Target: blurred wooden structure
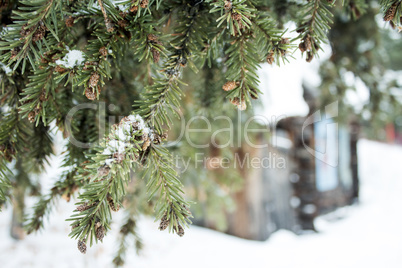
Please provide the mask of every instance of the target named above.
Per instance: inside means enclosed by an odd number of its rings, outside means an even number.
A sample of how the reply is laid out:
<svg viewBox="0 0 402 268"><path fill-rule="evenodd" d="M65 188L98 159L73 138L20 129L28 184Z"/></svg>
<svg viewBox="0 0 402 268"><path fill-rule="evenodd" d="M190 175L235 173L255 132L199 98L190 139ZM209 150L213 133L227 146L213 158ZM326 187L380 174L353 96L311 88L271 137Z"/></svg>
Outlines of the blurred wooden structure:
<svg viewBox="0 0 402 268"><path fill-rule="evenodd" d="M266 240L274 232L279 229L286 229L298 233L304 230L315 230L314 220L318 215L330 212L340 207L353 203L358 197L359 185L356 147L359 135L359 126L353 119L348 125L339 127L332 137L336 136L333 142L338 149L333 157L338 158L337 165L330 167L317 158L307 150L305 146L317 150L318 146L316 134L323 135L318 132L317 123L305 125L306 119L317 110L316 99L313 95L306 91L304 97L310 109L309 115L305 117L290 117L278 122L274 141L269 140L261 134L260 141L270 144L269 149L255 149L244 146L238 149L237 153L241 156L249 155L251 157L283 159L286 163L285 167L272 166L265 168L244 168L240 170L244 181L244 189L232 195L237 207L233 213L227 213L228 225L227 233L243 238L255 240ZM279 138L283 142L276 142ZM203 225L201 220L198 224Z"/></svg>

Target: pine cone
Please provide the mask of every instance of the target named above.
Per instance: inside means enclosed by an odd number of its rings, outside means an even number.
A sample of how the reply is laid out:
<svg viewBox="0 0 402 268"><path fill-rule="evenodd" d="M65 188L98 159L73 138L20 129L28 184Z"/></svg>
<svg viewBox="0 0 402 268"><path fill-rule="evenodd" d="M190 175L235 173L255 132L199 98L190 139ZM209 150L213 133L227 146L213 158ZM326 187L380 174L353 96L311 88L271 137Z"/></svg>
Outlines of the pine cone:
<svg viewBox="0 0 402 268"><path fill-rule="evenodd" d="M270 54L269 52L266 59L268 63L268 64L272 65L274 61L274 52L270 52Z"/></svg>
<svg viewBox="0 0 402 268"><path fill-rule="evenodd" d="M240 99L237 97L236 97L232 99L231 102L233 104L237 106L240 105Z"/></svg>
<svg viewBox="0 0 402 268"><path fill-rule="evenodd" d="M167 229L168 225L169 227L170 222L167 218L166 213L162 218L159 226L159 230L162 231L166 229Z"/></svg>
<svg viewBox="0 0 402 268"><path fill-rule="evenodd" d="M306 43L305 42L301 42L299 45L299 48L301 52L305 52L306 50Z"/></svg>
<svg viewBox="0 0 402 268"><path fill-rule="evenodd" d="M148 138L147 140L145 140L142 146L142 151L146 151L149 146L150 146L151 142Z"/></svg>
<svg viewBox="0 0 402 268"><path fill-rule="evenodd" d="M130 12L135 13L137 13L138 9L138 6L133 6L130 8Z"/></svg>
<svg viewBox="0 0 402 268"><path fill-rule="evenodd" d="M94 89L98 84L100 76L97 72L95 72L93 73L92 74L89 80L89 86L93 87Z"/></svg>
<svg viewBox="0 0 402 268"><path fill-rule="evenodd" d="M108 55L108 50L107 52L106 46L105 48L104 46L100 48L99 51L100 54L105 57Z"/></svg>
<svg viewBox="0 0 402 268"><path fill-rule="evenodd" d="M78 242L77 246L80 252L84 254L86 253L87 248L84 240L78 240Z"/></svg>
<svg viewBox="0 0 402 268"><path fill-rule="evenodd" d="M65 21L65 25L68 27L73 27L74 23L74 18L71 16L69 16Z"/></svg>
<svg viewBox="0 0 402 268"><path fill-rule="evenodd" d="M313 60L314 56L312 52L308 52L306 57L306 61L309 62L311 62Z"/></svg>
<svg viewBox="0 0 402 268"><path fill-rule="evenodd" d="M232 16L233 19L239 22L240 21L242 17L241 14L237 13L233 13Z"/></svg>
<svg viewBox="0 0 402 268"><path fill-rule="evenodd" d="M253 99L258 99L258 93L256 89L252 88L250 90L250 97Z"/></svg>
<svg viewBox="0 0 402 268"><path fill-rule="evenodd" d="M151 50L153 58L154 63L158 63L160 59L160 54L159 50L158 50L154 48L151 49Z"/></svg>
<svg viewBox="0 0 402 268"><path fill-rule="evenodd" d="M40 98L39 98L41 102L47 101L48 99L48 98L46 94L45 90L41 92Z"/></svg>
<svg viewBox="0 0 402 268"><path fill-rule="evenodd" d="M384 21L390 21L394 19L396 12L398 4L399 6L399 1L394 2L390 7L389 7L385 13L384 17Z"/></svg>
<svg viewBox="0 0 402 268"><path fill-rule="evenodd" d="M81 211L79 212L85 211L89 209L95 205L91 204L90 205L86 202L82 204L77 207L76 210Z"/></svg>
<svg viewBox="0 0 402 268"><path fill-rule="evenodd" d="M102 241L105 235L105 230L104 226L99 226L101 227L96 228L95 234L96 232L96 238L100 241Z"/></svg>
<svg viewBox="0 0 402 268"><path fill-rule="evenodd" d="M28 118L29 122L34 123L35 121L36 113L33 111L32 111L28 114Z"/></svg>
<svg viewBox="0 0 402 268"><path fill-rule="evenodd" d="M180 237L184 236L185 233L183 227L179 224L175 231L176 231L177 235L181 236Z"/></svg>
<svg viewBox="0 0 402 268"><path fill-rule="evenodd" d="M107 199L110 209L115 212L118 212L120 208L119 204L116 204L113 200L110 194L108 194Z"/></svg>
<svg viewBox="0 0 402 268"><path fill-rule="evenodd" d="M66 69L58 65L57 65L54 70L59 73L62 73L66 71Z"/></svg>
<svg viewBox="0 0 402 268"><path fill-rule="evenodd" d="M237 83L234 81L229 81L225 83L222 87L223 90L226 91L230 91L236 88L237 87Z"/></svg>
<svg viewBox="0 0 402 268"><path fill-rule="evenodd" d="M12 49L11 52L11 59L14 59L16 56L17 58L17 56L21 49L20 47L16 47Z"/></svg>
<svg viewBox="0 0 402 268"><path fill-rule="evenodd" d="M156 42L158 39L156 35L154 34L148 34L147 38L148 40L148 41L152 42Z"/></svg>
<svg viewBox="0 0 402 268"><path fill-rule="evenodd" d="M141 8L147 8L148 4L149 4L149 0L141 0L140 4Z"/></svg>
<svg viewBox="0 0 402 268"><path fill-rule="evenodd" d="M92 89L88 87L85 91L85 95L88 99L93 101L94 100L96 99L96 93Z"/></svg>
<svg viewBox="0 0 402 268"><path fill-rule="evenodd" d="M290 44L290 42L289 38L281 38L280 44Z"/></svg>
<svg viewBox="0 0 402 268"><path fill-rule="evenodd" d="M126 20L122 19L123 20L118 20L118 22L117 23L120 28L126 28L129 24Z"/></svg>
<svg viewBox="0 0 402 268"><path fill-rule="evenodd" d="M110 171L110 167L108 166L103 166L99 168L98 171L98 175L99 177L103 177L108 175Z"/></svg>
<svg viewBox="0 0 402 268"><path fill-rule="evenodd" d="M310 35L306 35L304 39L303 40L305 44L305 48L308 52L309 51L312 49L312 41Z"/></svg>
<svg viewBox="0 0 402 268"><path fill-rule="evenodd" d="M232 9L232 2L228 0L227 1L226 0L224 4L224 8L227 12L228 11Z"/></svg>

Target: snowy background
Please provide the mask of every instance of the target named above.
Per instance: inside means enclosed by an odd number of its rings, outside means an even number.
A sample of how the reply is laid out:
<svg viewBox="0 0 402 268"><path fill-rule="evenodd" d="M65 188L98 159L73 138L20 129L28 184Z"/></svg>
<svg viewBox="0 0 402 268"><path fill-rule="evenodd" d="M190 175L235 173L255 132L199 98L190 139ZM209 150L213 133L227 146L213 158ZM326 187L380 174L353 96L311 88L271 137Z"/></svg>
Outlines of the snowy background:
<svg viewBox="0 0 402 268"><path fill-rule="evenodd" d="M198 227L192 225L183 238L157 230L158 224L149 218L142 218L139 223L139 232L145 243L144 249L138 257L133 249L129 249L126 267L148 268L172 267L176 268L187 267L223 267L322 268L377 268L381 267L392 268L402 268L402 215L401 211L402 199L402 148L365 140L360 140L358 146L360 175L361 179L361 200L360 204L340 209L328 215L317 218L316 223L319 233L309 233L297 236L290 232L281 230L273 234L267 242L248 241ZM51 216L43 233L28 236L25 240L17 242L9 237L9 226L11 219L11 211L7 209L0 213L0 268L23 268L27 267L50 268L112 267L112 258L117 248L116 231L118 226L114 225L114 232L108 234L103 243L94 246L88 250L85 256L76 249L76 241L68 238L69 228L64 219L68 218L74 208L73 203L61 201L59 207ZM43 179L54 180L60 170L50 169ZM118 222L123 213L116 213ZM52 161L55 165L59 160L56 156Z"/></svg>

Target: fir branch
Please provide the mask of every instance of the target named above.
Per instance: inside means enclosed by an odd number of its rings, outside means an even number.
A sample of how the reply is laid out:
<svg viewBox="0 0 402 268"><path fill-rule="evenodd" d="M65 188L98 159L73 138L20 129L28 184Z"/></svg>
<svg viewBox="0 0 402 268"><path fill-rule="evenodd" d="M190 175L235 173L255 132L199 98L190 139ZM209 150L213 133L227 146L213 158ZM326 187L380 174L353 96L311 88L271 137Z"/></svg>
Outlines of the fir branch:
<svg viewBox="0 0 402 268"><path fill-rule="evenodd" d="M172 121L168 113L177 114L177 111L180 106L179 102L183 93L178 85L182 83L179 78L183 68L189 65L195 68L191 61L191 55L196 52L201 45L202 40L195 36L196 31L200 26L197 20L200 20L200 14L198 13L200 5L187 7L183 12L183 18L180 25L176 29L176 36L171 42L174 49L164 67L163 78L154 78L154 84L148 87L143 95L143 98L135 104L136 112L141 115L148 124L154 128L159 134L163 134L163 125L169 126Z"/></svg>
<svg viewBox="0 0 402 268"><path fill-rule="evenodd" d="M270 65L276 62L279 67L281 60L284 64L287 59L288 51L294 47L290 42L288 38L283 37L285 33L277 29L275 24L265 12L260 12L258 16L257 16L251 20L253 25L253 35L255 39L255 47L259 49L259 55L263 55L263 56Z"/></svg>
<svg viewBox="0 0 402 268"><path fill-rule="evenodd" d="M51 188L50 193L46 195L42 195L39 200L34 206L32 215L27 218L24 226L28 234L38 231L43 228L44 224L44 220L49 217L53 207L55 206L59 198L61 197L68 202L70 201L71 197L78 189L77 182L73 179L75 172L76 174L77 169L73 169L73 171L67 173L67 175L61 177L67 177L56 182L53 188Z"/></svg>
<svg viewBox="0 0 402 268"><path fill-rule="evenodd" d="M33 215L29 218L26 221L25 228L28 234L35 232L43 228L44 224L44 219L49 216L52 210L52 207L55 206L57 193L56 191L52 189L51 193L46 196L42 196L33 208L34 210Z"/></svg>
<svg viewBox="0 0 402 268"><path fill-rule="evenodd" d="M398 0L381 0L380 4L384 14L383 19L385 21L389 22L389 23L393 29L397 28L400 33L402 30L402 1Z"/></svg>
<svg viewBox="0 0 402 268"><path fill-rule="evenodd" d="M230 91L228 95L231 99L231 102L240 110L245 110L247 106L246 103L250 101L249 96L253 97L257 97L259 79L256 72L259 65L260 59L252 42L251 43L244 33L242 36L236 38L233 43L225 52L229 58L225 63L228 68L226 75L228 82L222 88L226 91Z"/></svg>
<svg viewBox="0 0 402 268"><path fill-rule="evenodd" d="M367 12L368 5L365 0L343 0L342 4L344 7L344 8L351 18L353 18L353 20L357 20L358 19Z"/></svg>
<svg viewBox="0 0 402 268"><path fill-rule="evenodd" d="M5 162L2 157L0 160L0 212L1 210L1 204L6 201L6 199L8 195L8 190L9 190L11 186L10 182L8 178L10 171L7 167L6 162Z"/></svg>
<svg viewBox="0 0 402 268"><path fill-rule="evenodd" d="M229 91L228 96L233 104L240 110L245 110L250 101L250 97L254 99L258 98L258 82L258 77L256 72L261 61L261 54L267 59L268 63L272 64L276 57L278 64L280 57L285 58L287 51L290 47L289 39L283 38L279 31L275 29L274 24L267 16L262 16L263 12L258 13L254 6L247 1L237 1L221 0L213 3L213 7L210 12L221 12L221 17L217 20L219 29L226 20L226 24L223 29L228 28L232 36L230 45L225 52L229 58L225 63L228 68L226 75L228 82L223 85L223 90ZM257 44L260 51L258 54Z"/></svg>
<svg viewBox="0 0 402 268"><path fill-rule="evenodd" d="M159 197L155 206L156 214L156 218L160 219L167 215L168 215L169 225L169 230L178 232L178 228L181 226L187 226L190 222L189 217L191 217L191 213L186 209L189 205L184 199L182 195L183 194L182 185L177 176L177 173L170 154L168 153L167 149L161 146L150 146L152 147L147 157L147 167L145 176L148 177L147 190L150 200L156 193Z"/></svg>
<svg viewBox="0 0 402 268"><path fill-rule="evenodd" d="M134 244L138 255L143 246L142 241L137 232L136 219L132 213L128 213L125 223L121 226L120 231L120 235L119 239L120 241L118 250L113 260L115 267L120 267L124 266L126 253L129 246L130 240L134 240Z"/></svg>
<svg viewBox="0 0 402 268"><path fill-rule="evenodd" d="M311 62L321 48L321 44L327 42L327 38L326 34L330 28L332 21L331 17L333 16L329 9L333 7L335 1L313 0L305 4L301 9L301 13L300 17L303 18L298 22L298 26L296 30L300 35L294 40L301 40L301 43L299 44L299 48L302 53L306 52L306 61Z"/></svg>
<svg viewBox="0 0 402 268"><path fill-rule="evenodd" d="M97 228L101 225L105 233L109 228L111 217L111 210L117 211L126 192L125 188L130 178L129 174L142 160L141 155L145 153L152 142L156 143L160 142L160 137L150 129L146 127L142 118L138 116L131 115L122 119L118 125L114 125L112 131L99 147L96 155L88 155L89 162L82 167L76 177L87 182L83 187L83 191L80 195L77 209L75 214L70 217L71 224L74 228L70 234L71 237L79 239L79 244L82 248L89 240L91 245L96 241L101 240L97 236Z"/></svg>
<svg viewBox="0 0 402 268"><path fill-rule="evenodd" d="M9 26L10 29L7 35L2 38L6 40L0 42L0 51L9 51L0 56L1 62L7 62L9 66L14 63L13 70L15 71L22 61L22 74L25 71L27 59L30 63L32 68L36 69L35 61L40 59L42 48L45 44L49 46L49 39L46 43L41 41L47 37L47 32L50 31L52 38L53 44L59 41L58 32L57 10L60 10L63 0L41 0L29 1L25 0L20 2L19 10L14 10L13 13L14 14L13 18L15 22Z"/></svg>

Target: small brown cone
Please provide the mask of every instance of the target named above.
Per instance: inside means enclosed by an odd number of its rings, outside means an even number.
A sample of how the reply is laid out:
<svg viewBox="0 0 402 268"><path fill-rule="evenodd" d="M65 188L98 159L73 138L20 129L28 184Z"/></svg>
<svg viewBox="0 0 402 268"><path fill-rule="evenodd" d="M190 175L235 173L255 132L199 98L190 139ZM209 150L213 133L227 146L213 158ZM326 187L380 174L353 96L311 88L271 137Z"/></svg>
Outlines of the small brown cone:
<svg viewBox="0 0 402 268"><path fill-rule="evenodd" d="M43 102L48 100L48 95L47 97L46 91L42 91L40 97L40 101Z"/></svg>
<svg viewBox="0 0 402 268"><path fill-rule="evenodd" d="M141 8L147 8L148 4L149 4L149 0L141 0L140 4Z"/></svg>
<svg viewBox="0 0 402 268"><path fill-rule="evenodd" d="M280 43L283 44L290 44L290 42L289 38L281 38L281 39Z"/></svg>
<svg viewBox="0 0 402 268"><path fill-rule="evenodd" d="M311 62L313 60L314 56L312 52L308 52L307 55L306 60L307 62Z"/></svg>
<svg viewBox="0 0 402 268"><path fill-rule="evenodd" d="M92 205L90 205L86 202L82 204L77 207L76 210L81 212L89 209L94 206Z"/></svg>
<svg viewBox="0 0 402 268"><path fill-rule="evenodd" d="M306 46L305 42L301 42L299 45L299 48L301 52L305 52L306 50Z"/></svg>
<svg viewBox="0 0 402 268"><path fill-rule="evenodd" d="M108 51L107 51L106 47L102 46L104 47L102 47L99 49L99 53L103 56L107 56L108 55Z"/></svg>
<svg viewBox="0 0 402 268"><path fill-rule="evenodd" d="M150 145L151 143L152 142L148 139L146 140L145 140L142 146L142 151L146 151Z"/></svg>
<svg viewBox="0 0 402 268"><path fill-rule="evenodd" d="M231 10L232 6L232 2L228 0L226 0L224 4L224 7L226 11L227 11Z"/></svg>
<svg viewBox="0 0 402 268"><path fill-rule="evenodd" d="M74 23L74 18L70 16L65 20L65 25L68 27L73 27Z"/></svg>
<svg viewBox="0 0 402 268"><path fill-rule="evenodd" d="M96 98L96 93L92 89L88 87L85 91L85 96L90 100L95 100Z"/></svg>
<svg viewBox="0 0 402 268"><path fill-rule="evenodd" d="M237 87L237 83L234 81L229 81L225 83L222 87L223 90L226 91L230 91L236 88Z"/></svg>
<svg viewBox="0 0 402 268"><path fill-rule="evenodd" d="M162 231L166 229L167 229L168 225L169 227L170 222L167 218L166 213L162 218L159 226L159 230Z"/></svg>
<svg viewBox="0 0 402 268"><path fill-rule="evenodd" d="M274 54L275 53L271 52L269 53L268 54L266 59L268 63L268 64L272 65L274 61Z"/></svg>
<svg viewBox="0 0 402 268"><path fill-rule="evenodd" d="M232 13L232 18L237 21L240 21L242 17L239 13L234 13L233 15Z"/></svg>
<svg viewBox="0 0 402 268"><path fill-rule="evenodd" d="M118 203L117 205L113 200L110 194L108 194L107 199L110 209L115 212L119 211L120 207Z"/></svg>
<svg viewBox="0 0 402 268"><path fill-rule="evenodd" d="M66 71L66 69L58 65L57 65L54 70L59 73L62 73Z"/></svg>
<svg viewBox="0 0 402 268"><path fill-rule="evenodd" d="M133 6L130 8L130 12L135 13L137 13L138 9L138 6Z"/></svg>
<svg viewBox="0 0 402 268"><path fill-rule="evenodd" d="M251 98L256 100L257 99L259 98L257 90L253 88L251 88L250 91L250 96Z"/></svg>
<svg viewBox="0 0 402 268"><path fill-rule="evenodd" d="M236 98L231 99L231 103L237 106L240 105L240 99L238 97L234 97Z"/></svg>
<svg viewBox="0 0 402 268"><path fill-rule="evenodd" d="M105 235L105 230L104 226L99 226L101 227L97 227L95 232L96 234L96 238L100 241L102 241Z"/></svg>
<svg viewBox="0 0 402 268"><path fill-rule="evenodd" d="M305 48L308 52L309 51L312 49L312 43L310 35L306 35L306 36L303 40L305 44Z"/></svg>
<svg viewBox="0 0 402 268"><path fill-rule="evenodd" d="M34 123L35 121L36 113L33 111L32 111L28 114L28 118L29 122Z"/></svg>
<svg viewBox="0 0 402 268"><path fill-rule="evenodd" d="M385 13L384 17L384 21L390 21L394 19L396 12L398 4L399 6L399 1L394 2L390 7L389 7Z"/></svg>
<svg viewBox="0 0 402 268"><path fill-rule="evenodd" d="M176 230L177 235L181 236L180 237L184 236L185 232L184 233L184 228L179 224Z"/></svg>
<svg viewBox="0 0 402 268"><path fill-rule="evenodd" d="M98 84L100 76L97 72L93 72L95 73L92 73L90 78L89 81L89 86L94 87L96 87Z"/></svg>
<svg viewBox="0 0 402 268"><path fill-rule="evenodd" d="M80 252L84 254L86 253L87 248L84 240L78 240L77 246Z"/></svg>
<svg viewBox="0 0 402 268"><path fill-rule="evenodd" d="M148 34L147 38L148 40L148 41L152 42L156 42L158 39L156 35L154 34Z"/></svg>
<svg viewBox="0 0 402 268"><path fill-rule="evenodd" d="M160 53L157 49L153 48L151 50L153 58L154 63L158 63L160 59Z"/></svg>

